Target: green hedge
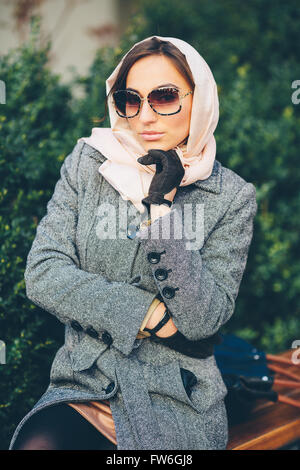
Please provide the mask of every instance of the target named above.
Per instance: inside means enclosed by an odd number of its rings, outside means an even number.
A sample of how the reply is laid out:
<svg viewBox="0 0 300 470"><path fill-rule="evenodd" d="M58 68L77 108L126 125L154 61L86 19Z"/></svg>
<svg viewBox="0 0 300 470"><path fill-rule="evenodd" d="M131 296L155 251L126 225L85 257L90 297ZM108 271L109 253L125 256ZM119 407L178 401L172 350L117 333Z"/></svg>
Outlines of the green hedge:
<svg viewBox="0 0 300 470"><path fill-rule="evenodd" d="M50 198L59 173L59 169L72 144L67 137L76 121L70 105L72 97L69 87L60 84L59 77L52 74L46 67L50 43L43 48L39 46L39 25L37 21L33 26L31 40L21 48L13 51L0 59L0 77L6 84L6 104L0 106L0 184L0 337L6 344L6 365L1 365L0 398L1 446L7 448L10 436L17 422L33 404L46 386L49 375L49 363L53 358L59 342L63 342L63 329L60 323L46 312L41 311L26 298L24 278L24 270L27 256L34 238L37 224L45 212L47 202Z"/></svg>
<svg viewBox="0 0 300 470"><path fill-rule="evenodd" d="M215 134L217 142L217 160L256 185L258 205L254 236L234 315L222 332L233 332L253 342L256 346L274 353L289 347L294 339L300 339L299 292L300 288L299 221L300 198L299 193L300 171L298 163L300 108L291 103L291 82L300 78L299 55L295 41L299 15L296 0L284 4L276 0L271 3L266 0L253 2L192 0L184 3L180 0L144 0L136 3L134 18L117 48L106 47L99 50L86 78L76 75L71 83L63 85L59 76L52 73L47 65L51 44L43 45L40 41L40 23L38 18L33 20L30 40L21 47L0 58L0 79L5 81L7 90L6 105L0 105L0 338L5 341L7 349L7 365L1 365L0 397L1 447L6 448L17 424L36 402L48 385L50 366L57 349L63 342L63 326L52 316L34 305L26 298L24 276L26 258L34 238L38 222L44 214L59 174L61 164L80 136L88 136L104 113L105 81L125 52L137 41L154 34L179 37L194 45L211 67L219 87L220 107L220 120ZM77 99L71 94L74 86L83 88L85 98ZM108 118L100 126L109 126Z"/></svg>

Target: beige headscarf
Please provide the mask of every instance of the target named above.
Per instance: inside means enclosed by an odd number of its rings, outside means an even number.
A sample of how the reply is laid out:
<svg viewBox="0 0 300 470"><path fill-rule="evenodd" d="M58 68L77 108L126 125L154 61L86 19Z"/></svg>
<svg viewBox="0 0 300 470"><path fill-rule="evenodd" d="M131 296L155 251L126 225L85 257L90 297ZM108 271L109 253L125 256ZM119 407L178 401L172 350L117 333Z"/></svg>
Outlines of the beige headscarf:
<svg viewBox="0 0 300 470"><path fill-rule="evenodd" d="M185 170L185 174L179 186L186 186L198 180L205 180L211 175L216 153L216 142L213 134L216 128L219 117L219 106L217 86L210 68L200 54L188 43L180 39L169 37L152 36L137 43L139 44L153 37L170 42L178 48L185 56L192 73L195 84L192 107L189 136L186 144L175 147L177 153ZM100 173L120 194L124 200L130 200L141 214L145 211L145 206L141 203L142 199L148 195L148 190L153 176L156 170L156 165L142 165L136 160L147 153L139 142L129 127L127 120L118 116L112 102L112 96L109 97L108 105L111 128L93 128L91 137L78 139L78 142L82 140L102 153L107 159L99 168ZM106 81L106 89L107 95L113 85L126 54Z"/></svg>

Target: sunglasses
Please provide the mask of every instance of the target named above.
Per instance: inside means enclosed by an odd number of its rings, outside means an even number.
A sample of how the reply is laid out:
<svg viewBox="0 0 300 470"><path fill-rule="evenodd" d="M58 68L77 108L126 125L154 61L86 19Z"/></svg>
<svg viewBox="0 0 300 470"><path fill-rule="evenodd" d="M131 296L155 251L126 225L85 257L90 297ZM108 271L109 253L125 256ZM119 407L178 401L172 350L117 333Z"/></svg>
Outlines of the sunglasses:
<svg viewBox="0 0 300 470"><path fill-rule="evenodd" d="M182 109L181 100L194 92L190 91L184 95L180 95L179 90L173 87L160 87L152 90L146 98L141 98L138 93L130 90L120 90L116 91L112 94L115 108L118 115L123 118L133 118L140 112L141 104L144 100L147 100L152 109L158 114L165 116L179 113Z"/></svg>

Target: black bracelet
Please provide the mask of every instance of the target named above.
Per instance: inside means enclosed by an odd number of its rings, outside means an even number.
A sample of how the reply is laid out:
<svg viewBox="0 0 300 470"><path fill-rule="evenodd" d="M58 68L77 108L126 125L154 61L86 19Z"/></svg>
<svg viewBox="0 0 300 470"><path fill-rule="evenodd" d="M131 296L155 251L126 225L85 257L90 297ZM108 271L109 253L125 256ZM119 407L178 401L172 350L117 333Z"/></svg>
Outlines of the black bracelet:
<svg viewBox="0 0 300 470"><path fill-rule="evenodd" d="M154 328L150 329L145 327L144 330L150 332L151 336L155 335L155 333L161 329L171 318L170 312L169 311L167 307L166 309L163 317L160 321Z"/></svg>
<svg viewBox="0 0 300 470"><path fill-rule="evenodd" d="M152 193L152 194L143 199L142 198L142 202L148 209L149 210L151 204L159 205L163 204L169 206L167 207L171 207L173 203L174 202L166 199L165 199L163 195L161 194L156 193Z"/></svg>

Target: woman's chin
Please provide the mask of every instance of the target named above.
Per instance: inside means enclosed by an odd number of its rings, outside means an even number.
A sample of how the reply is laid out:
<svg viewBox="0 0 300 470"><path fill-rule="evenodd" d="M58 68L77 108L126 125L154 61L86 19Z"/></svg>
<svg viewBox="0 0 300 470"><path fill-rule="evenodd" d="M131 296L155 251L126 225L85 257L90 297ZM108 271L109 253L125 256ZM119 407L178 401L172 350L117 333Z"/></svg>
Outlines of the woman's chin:
<svg viewBox="0 0 300 470"><path fill-rule="evenodd" d="M159 143L159 141L155 142L154 140L153 142L149 142L146 146L145 143L143 146L146 152L150 151L148 150L154 149L166 151L171 149L172 147L169 146L165 144Z"/></svg>

